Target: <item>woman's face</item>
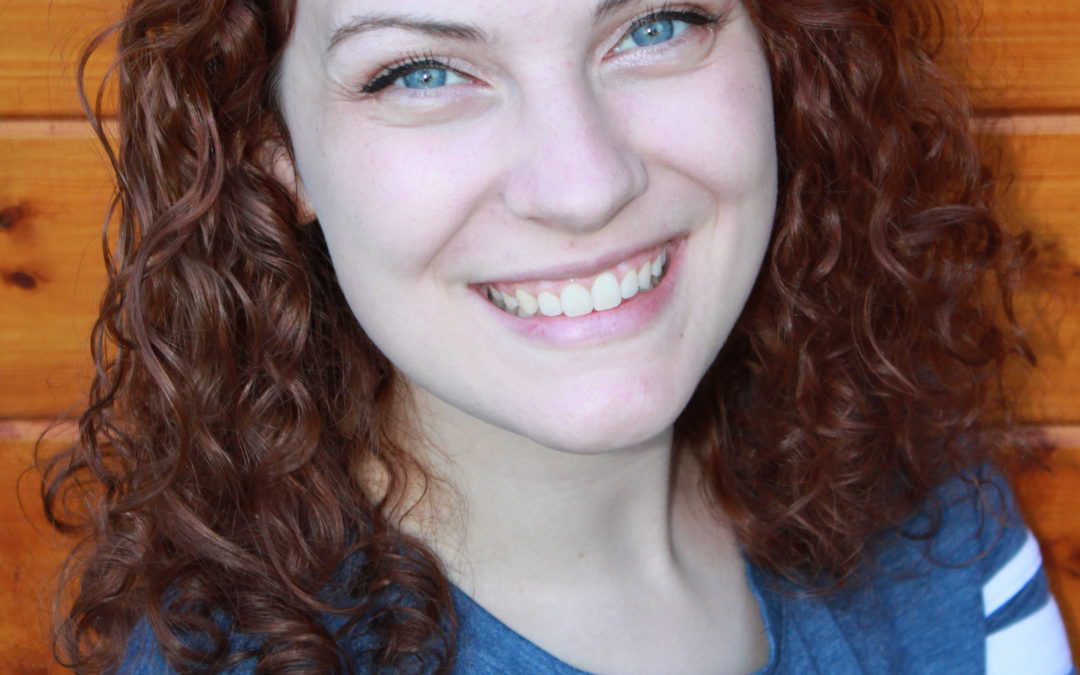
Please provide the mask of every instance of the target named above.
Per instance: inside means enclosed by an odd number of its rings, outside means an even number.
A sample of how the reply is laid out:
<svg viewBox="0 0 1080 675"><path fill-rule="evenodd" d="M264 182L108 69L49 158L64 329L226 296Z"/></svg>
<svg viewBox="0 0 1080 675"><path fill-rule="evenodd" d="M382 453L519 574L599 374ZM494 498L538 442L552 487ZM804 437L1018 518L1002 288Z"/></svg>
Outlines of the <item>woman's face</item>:
<svg viewBox="0 0 1080 675"><path fill-rule="evenodd" d="M323 228L342 288L357 318L371 338L422 395L467 425L513 432L550 447L571 452L603 452L648 441L668 431L727 337L754 282L769 238L777 194L777 170L768 66L758 36L741 3L731 0L675 4L637 0L301 0L283 65L280 93L305 197Z"/></svg>

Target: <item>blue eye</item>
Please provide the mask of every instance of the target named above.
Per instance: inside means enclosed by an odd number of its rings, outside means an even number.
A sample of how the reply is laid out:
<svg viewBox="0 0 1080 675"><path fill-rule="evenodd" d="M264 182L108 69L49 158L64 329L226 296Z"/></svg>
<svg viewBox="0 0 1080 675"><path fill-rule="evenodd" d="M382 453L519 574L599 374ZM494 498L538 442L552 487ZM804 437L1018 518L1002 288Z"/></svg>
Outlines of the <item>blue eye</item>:
<svg viewBox="0 0 1080 675"><path fill-rule="evenodd" d="M397 81L401 86L412 89L431 89L445 86L451 79L451 72L444 68L433 68L430 67L416 70L399 78Z"/></svg>
<svg viewBox="0 0 1080 675"><path fill-rule="evenodd" d="M662 20L653 22L638 28L631 32L630 36L634 43L639 46L644 46L656 44L669 40L675 36L676 27L674 21L668 20ZM679 22L684 26L686 24Z"/></svg>
<svg viewBox="0 0 1080 675"><path fill-rule="evenodd" d="M615 48L616 53L639 47L652 46L666 42L683 33L691 25L686 21L670 18L662 18L658 17L631 29Z"/></svg>
<svg viewBox="0 0 1080 675"><path fill-rule="evenodd" d="M436 89L452 84L467 82L467 78L437 60L425 58L418 60L411 60L389 68L372 80L362 88L363 93L373 94L389 87L397 87L413 90L429 90Z"/></svg>
<svg viewBox="0 0 1080 675"><path fill-rule="evenodd" d="M663 44L680 36L690 27L718 26L726 21L727 15L708 15L695 10L664 9L644 15L631 24L622 38L612 51L616 53Z"/></svg>

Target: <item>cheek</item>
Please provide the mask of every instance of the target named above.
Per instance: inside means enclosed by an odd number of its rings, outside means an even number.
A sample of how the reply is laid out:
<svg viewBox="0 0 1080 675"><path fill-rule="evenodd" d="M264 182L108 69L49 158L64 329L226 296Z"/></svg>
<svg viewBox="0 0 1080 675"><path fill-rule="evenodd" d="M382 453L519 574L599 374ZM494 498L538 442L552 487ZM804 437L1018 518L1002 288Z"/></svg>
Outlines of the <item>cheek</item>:
<svg viewBox="0 0 1080 675"><path fill-rule="evenodd" d="M773 106L767 63L759 50L745 50L721 62L709 64L682 77L658 80L625 95L615 103L634 145L656 161L696 180L698 184L725 200L737 200L775 183L777 167Z"/></svg>
<svg viewBox="0 0 1080 675"><path fill-rule="evenodd" d="M483 159L476 154L477 140L464 130L434 129L401 129L365 126L362 122L342 120L330 125L320 142L327 152L321 160L301 167L308 193L337 260L353 259L400 280L423 271L461 228L484 193L489 182Z"/></svg>
<svg viewBox="0 0 1080 675"><path fill-rule="evenodd" d="M669 174L690 180L689 194L700 201L699 213L707 214L707 226L697 229L693 259L685 269L687 285L698 297L711 299L689 313L687 333L704 341L699 346L701 354L716 354L738 316L758 274L768 243L775 215L778 184L778 168L771 88L766 62L760 53L749 49L722 63L713 63L682 78L651 83L649 89L635 93L632 100L621 102L628 113L624 119L636 145Z"/></svg>

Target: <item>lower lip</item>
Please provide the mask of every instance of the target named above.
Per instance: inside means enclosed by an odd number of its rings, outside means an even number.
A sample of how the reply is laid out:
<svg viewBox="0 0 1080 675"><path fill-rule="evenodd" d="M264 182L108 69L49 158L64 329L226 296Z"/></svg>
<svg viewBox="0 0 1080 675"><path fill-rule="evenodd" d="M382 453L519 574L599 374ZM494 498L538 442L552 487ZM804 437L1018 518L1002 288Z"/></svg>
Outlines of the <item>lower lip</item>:
<svg viewBox="0 0 1080 675"><path fill-rule="evenodd" d="M514 316L496 307L485 298L479 298L499 321L520 335L528 339L556 346L576 346L586 344L608 342L632 336L640 332L662 312L674 291L675 281L680 271L685 238L669 245L667 269L658 286L624 301L616 308L576 317L559 316L549 317L539 315L528 318Z"/></svg>

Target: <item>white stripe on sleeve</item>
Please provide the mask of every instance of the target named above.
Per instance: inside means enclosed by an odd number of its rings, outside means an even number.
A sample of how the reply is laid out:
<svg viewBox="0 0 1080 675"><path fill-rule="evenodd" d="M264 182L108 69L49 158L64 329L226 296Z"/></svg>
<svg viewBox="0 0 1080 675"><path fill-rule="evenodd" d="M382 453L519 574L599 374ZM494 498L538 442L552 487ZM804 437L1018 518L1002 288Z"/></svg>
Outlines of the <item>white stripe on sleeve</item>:
<svg viewBox="0 0 1080 675"><path fill-rule="evenodd" d="M984 613L987 618L1023 589L1024 587L1040 569L1042 560L1038 544L1031 532L1028 530L1026 541L1012 558L985 583L982 590Z"/></svg>
<svg viewBox="0 0 1080 675"><path fill-rule="evenodd" d="M986 645L987 663L987 675L1014 675L1021 672L1027 675L1064 675L1072 671L1070 650L1061 616L1054 598L1050 596L1042 608L1015 623L988 636Z"/></svg>

